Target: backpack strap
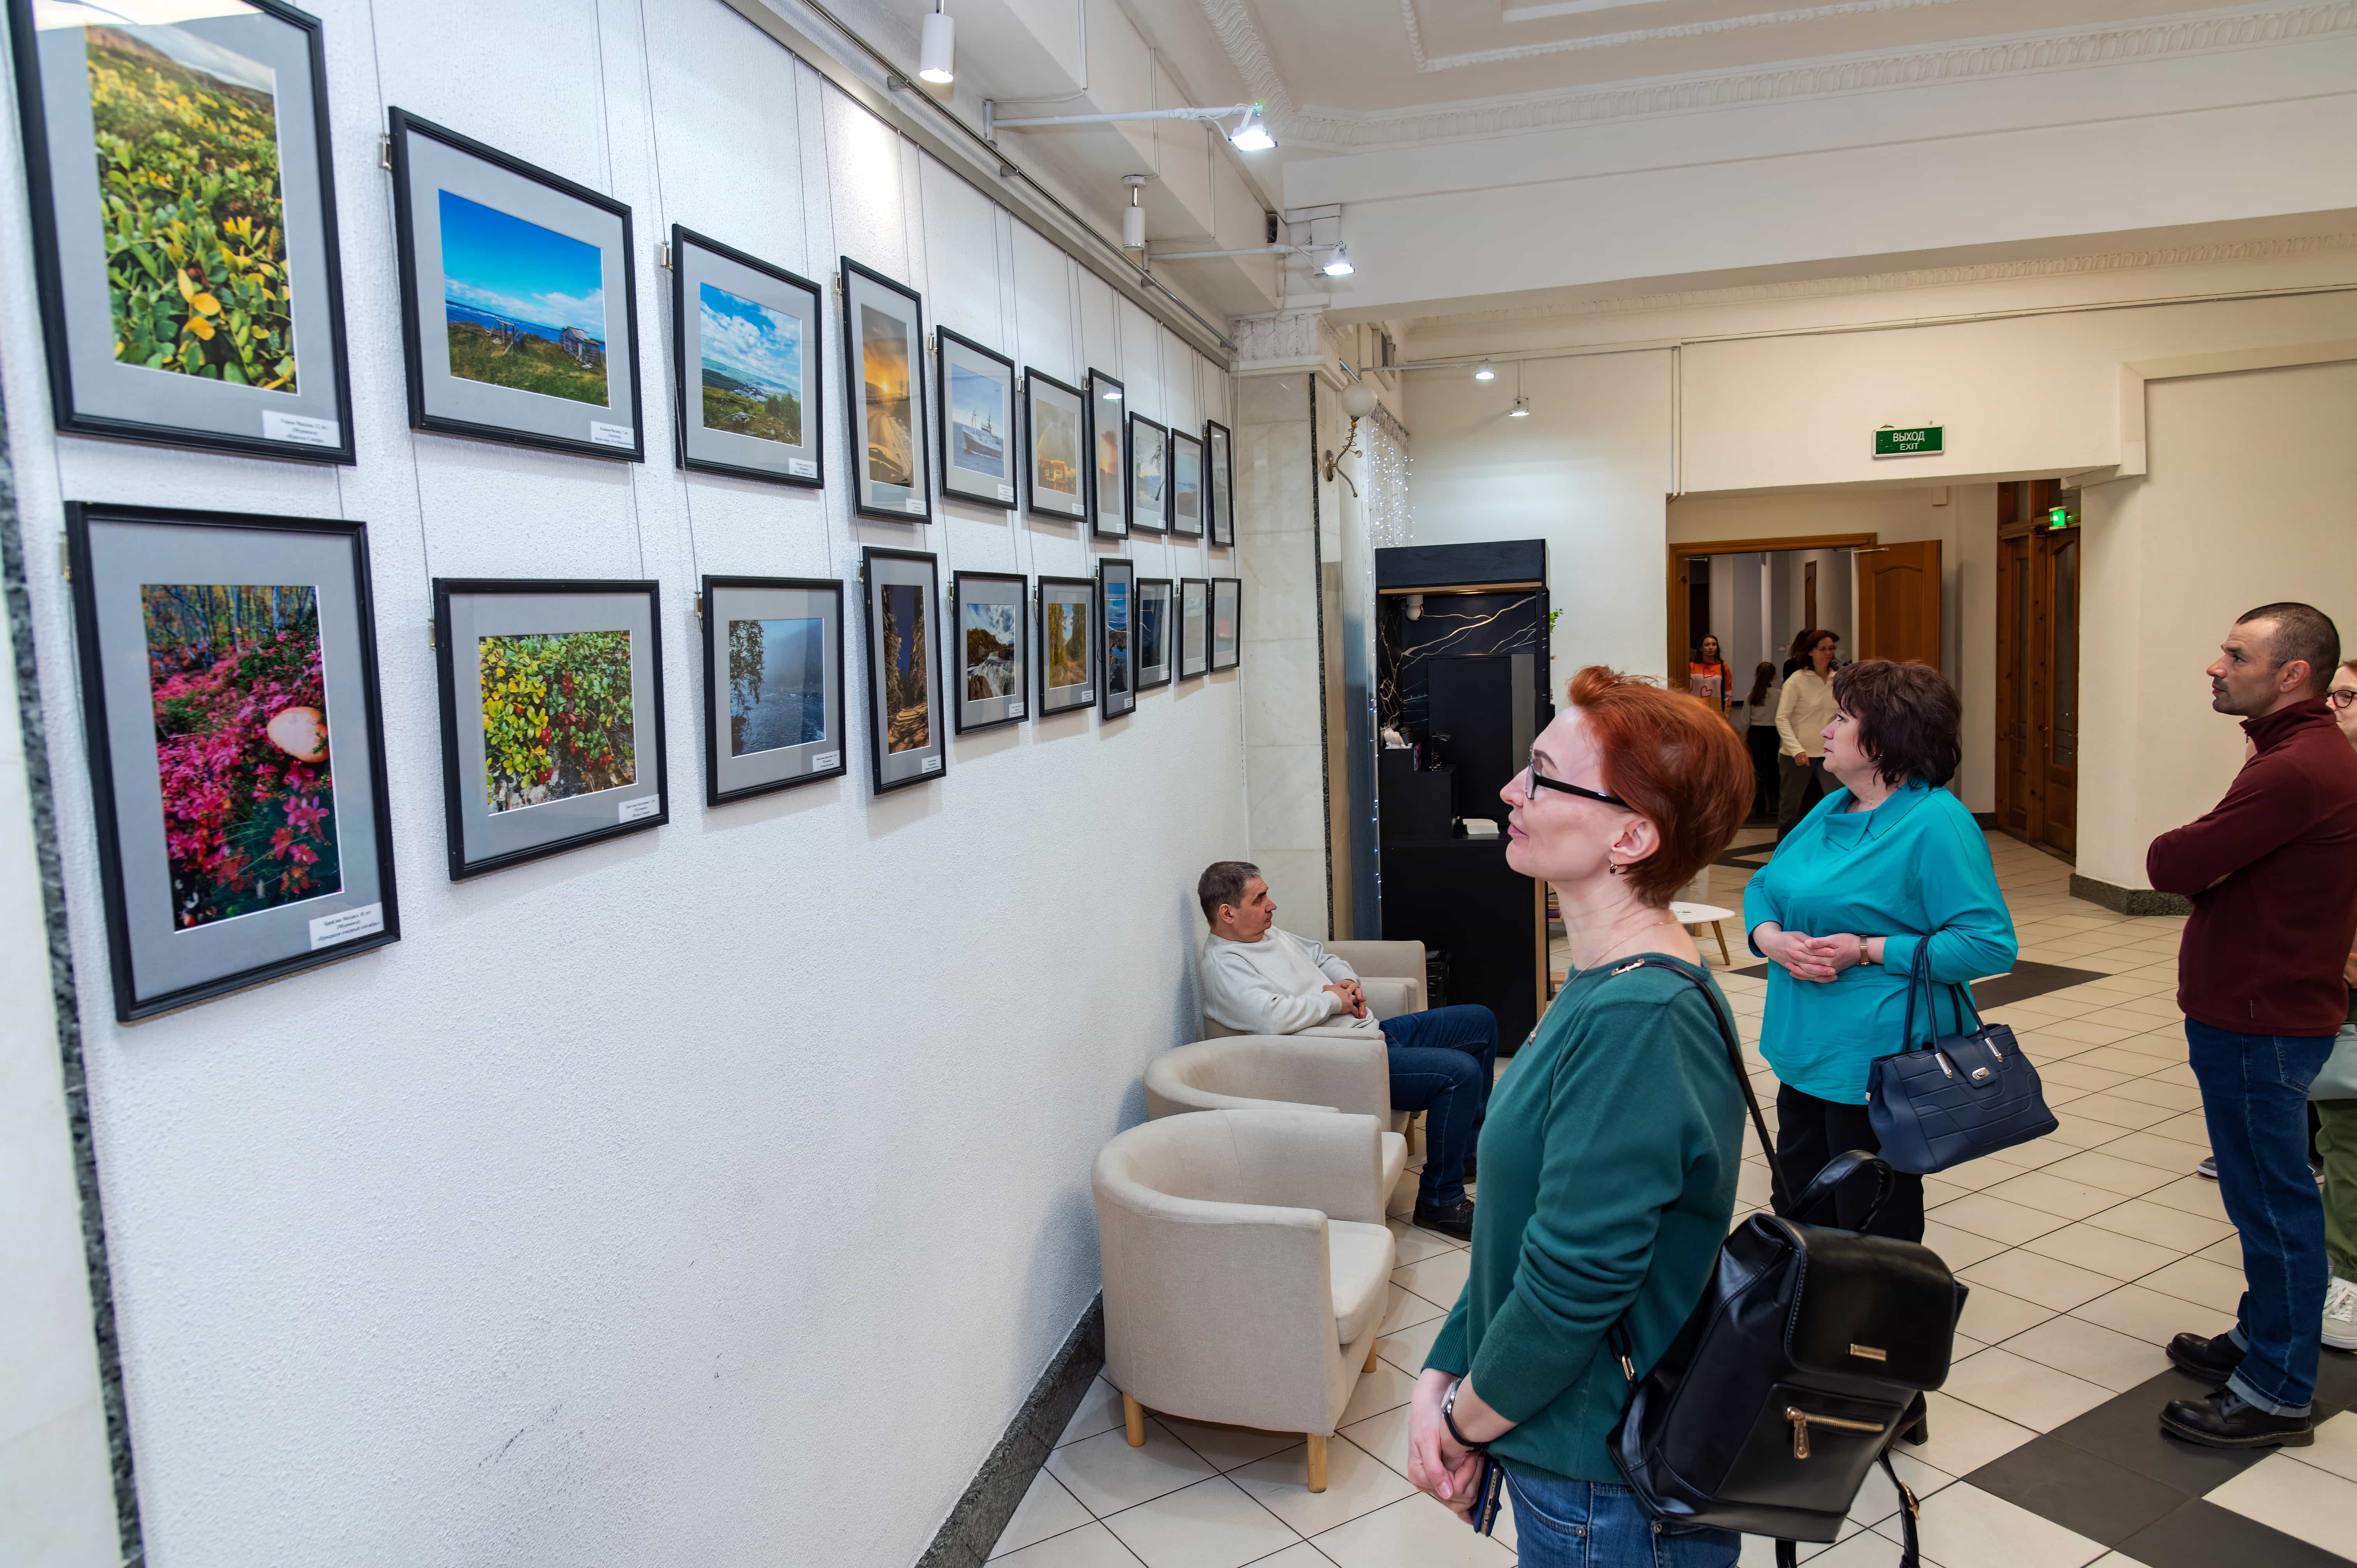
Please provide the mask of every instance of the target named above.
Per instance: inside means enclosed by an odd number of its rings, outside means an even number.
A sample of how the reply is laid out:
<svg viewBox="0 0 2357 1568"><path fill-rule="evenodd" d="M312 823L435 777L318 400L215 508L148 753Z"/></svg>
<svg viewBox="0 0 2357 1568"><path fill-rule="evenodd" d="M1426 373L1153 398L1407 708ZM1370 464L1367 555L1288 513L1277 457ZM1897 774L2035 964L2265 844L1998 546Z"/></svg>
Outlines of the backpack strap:
<svg viewBox="0 0 2357 1568"><path fill-rule="evenodd" d="M1897 1477L1887 1446L1879 1457L1880 1466L1889 1477L1901 1502L1901 1508L1898 1516L1902 1534L1902 1553L1899 1568L1921 1568L1917 1520L1920 1504L1911 1490ZM1774 1542L1777 1568L1797 1568L1797 1542L1779 1539Z"/></svg>

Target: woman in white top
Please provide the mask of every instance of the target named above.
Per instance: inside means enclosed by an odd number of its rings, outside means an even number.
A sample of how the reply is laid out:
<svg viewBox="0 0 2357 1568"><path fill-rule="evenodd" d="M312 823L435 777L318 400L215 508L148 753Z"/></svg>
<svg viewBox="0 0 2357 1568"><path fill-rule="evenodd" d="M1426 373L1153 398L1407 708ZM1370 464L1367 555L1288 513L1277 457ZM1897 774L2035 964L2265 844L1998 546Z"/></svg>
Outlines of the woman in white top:
<svg viewBox="0 0 2357 1568"><path fill-rule="evenodd" d="M1806 649L1808 666L1788 674L1777 708L1776 723L1779 737L1780 796L1778 816L1778 840L1792 830L1827 789L1824 781L1824 730L1838 708L1828 680L1839 640L1836 633L1813 628L1796 640L1796 648Z"/></svg>

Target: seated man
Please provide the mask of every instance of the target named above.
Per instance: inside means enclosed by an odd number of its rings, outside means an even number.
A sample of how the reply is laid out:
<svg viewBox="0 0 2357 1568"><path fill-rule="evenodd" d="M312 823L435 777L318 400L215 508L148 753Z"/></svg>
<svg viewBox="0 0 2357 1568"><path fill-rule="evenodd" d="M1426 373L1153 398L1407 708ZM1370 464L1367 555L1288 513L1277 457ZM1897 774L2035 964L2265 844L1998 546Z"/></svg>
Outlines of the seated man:
<svg viewBox="0 0 2357 1568"><path fill-rule="evenodd" d="M1387 1044L1392 1102L1396 1110L1427 1111L1427 1147L1413 1218L1416 1225L1469 1240L1474 1207L1463 1186L1474 1174L1473 1153L1492 1081L1497 1043L1496 1019L1484 1005L1454 1005L1378 1021L1370 1016L1359 981L1351 967L1316 943L1273 928L1275 906L1256 866L1225 860L1208 866L1199 881L1198 897L1211 931L1200 965L1205 1012L1226 1027L1258 1035L1287 1035L1313 1028L1380 1033Z"/></svg>

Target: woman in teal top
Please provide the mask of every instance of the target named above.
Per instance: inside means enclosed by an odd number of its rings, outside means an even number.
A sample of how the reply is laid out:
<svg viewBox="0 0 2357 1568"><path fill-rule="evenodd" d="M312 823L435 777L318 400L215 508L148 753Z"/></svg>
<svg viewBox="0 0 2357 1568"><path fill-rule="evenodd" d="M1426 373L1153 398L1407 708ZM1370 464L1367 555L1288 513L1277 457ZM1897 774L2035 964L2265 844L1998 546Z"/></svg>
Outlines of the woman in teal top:
<svg viewBox="0 0 2357 1568"><path fill-rule="evenodd" d="M1960 703L1952 687L1930 666L1875 660L1856 662L1833 676L1836 714L1824 729L1825 766L1838 784L1784 840L1745 891L1745 919L1753 950L1771 961L1760 1049L1780 1079L1778 1144L1781 1164L1798 1186L1845 1150L1878 1148L1866 1107L1871 1061L1902 1048L1910 969L1926 944L1939 1033L1961 1026L1949 985L2009 972L2018 947L1983 834L1964 804L1943 788L1959 762ZM1868 1230L1920 1242L1924 1226L1922 1178L1904 1174ZM1856 1230L1871 1197L1870 1182L1852 1182L1822 1211L1791 1218ZM1918 1004L1917 1044L1931 1032Z"/></svg>

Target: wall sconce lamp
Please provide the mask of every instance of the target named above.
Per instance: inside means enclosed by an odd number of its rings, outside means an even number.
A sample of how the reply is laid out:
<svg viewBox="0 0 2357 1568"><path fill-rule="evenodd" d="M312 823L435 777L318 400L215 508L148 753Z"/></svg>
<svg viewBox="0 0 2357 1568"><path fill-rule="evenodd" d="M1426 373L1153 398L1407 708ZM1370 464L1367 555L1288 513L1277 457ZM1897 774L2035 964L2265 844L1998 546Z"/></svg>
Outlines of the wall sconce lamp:
<svg viewBox="0 0 2357 1568"><path fill-rule="evenodd" d="M1377 402L1375 392L1361 382L1355 381L1341 392L1341 407L1351 422L1347 443L1340 451L1329 450L1325 455L1323 467L1325 479L1330 483L1339 478L1351 489L1354 499L1360 497L1354 482L1348 474L1338 469L1339 461L1355 452L1359 422L1374 411Z"/></svg>

